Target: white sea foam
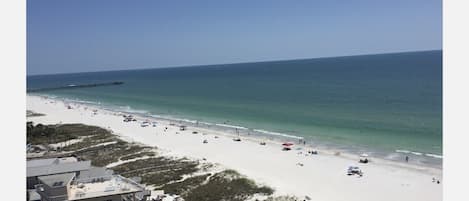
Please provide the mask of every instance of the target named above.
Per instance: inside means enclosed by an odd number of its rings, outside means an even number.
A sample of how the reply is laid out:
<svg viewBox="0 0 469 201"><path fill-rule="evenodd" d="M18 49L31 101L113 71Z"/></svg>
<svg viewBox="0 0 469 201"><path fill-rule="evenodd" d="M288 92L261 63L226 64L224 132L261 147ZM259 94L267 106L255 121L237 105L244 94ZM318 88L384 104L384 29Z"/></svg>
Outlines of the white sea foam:
<svg viewBox="0 0 469 201"><path fill-rule="evenodd" d="M199 124L212 125L213 125L215 124L207 122L199 121Z"/></svg>
<svg viewBox="0 0 469 201"><path fill-rule="evenodd" d="M244 130L248 130L248 128L240 126L225 124L214 124L218 126L231 128Z"/></svg>
<svg viewBox="0 0 469 201"><path fill-rule="evenodd" d="M388 159L395 160L401 157L400 155L395 153L393 153L386 155L385 158Z"/></svg>
<svg viewBox="0 0 469 201"><path fill-rule="evenodd" d="M442 155L432 154L427 153L426 155L425 153L426 156L431 157L442 159L444 157Z"/></svg>
<svg viewBox="0 0 469 201"><path fill-rule="evenodd" d="M131 108L130 106L119 106L117 110L127 113L136 114L148 114L149 112L145 110L140 110ZM114 108L109 108L112 110L114 110Z"/></svg>
<svg viewBox="0 0 469 201"><path fill-rule="evenodd" d="M86 104L97 105L101 105L101 103L99 102L89 101L74 99L64 99L68 102L76 103L81 104Z"/></svg>
<svg viewBox="0 0 469 201"><path fill-rule="evenodd" d="M429 153L422 153L413 151L405 150L395 150L395 152L409 154L411 154L419 156L424 156L422 155L429 157L435 158L439 158L440 159L444 157L441 155Z"/></svg>
<svg viewBox="0 0 469 201"><path fill-rule="evenodd" d="M291 135L286 134L282 133L275 132L269 131L258 129L254 129L254 131L270 135L280 136L289 138L302 139L304 138L302 137Z"/></svg>
<svg viewBox="0 0 469 201"><path fill-rule="evenodd" d="M166 120L171 121L183 122L188 123L197 124L205 124L214 125L209 123L203 122L201 122L197 120L193 120L189 119L179 118L171 116L167 115L169 116L162 115L150 114L148 116L152 117Z"/></svg>
<svg viewBox="0 0 469 201"><path fill-rule="evenodd" d="M212 123L195 120L180 118L169 116L158 115L154 114L150 114L149 113L145 111L145 113L149 114L150 118L151 117L163 119L171 121L177 121L195 124L202 124L212 126L216 126L224 128L234 129L245 130L252 130L259 133L269 135L279 136L284 137L298 139L303 139L303 137L296 136L283 133L268 131L260 129L252 129L245 127L236 125L224 124L216 123ZM132 110L127 105L127 111L131 111L135 112L137 110Z"/></svg>
<svg viewBox="0 0 469 201"><path fill-rule="evenodd" d="M183 122L196 124L199 121L194 120L179 118L168 116L160 116L158 117L173 121L178 121Z"/></svg>
<svg viewBox="0 0 469 201"><path fill-rule="evenodd" d="M60 100L61 101L65 104L70 104L70 103L74 104L83 105L89 105L98 107L102 104L100 102L92 101L83 100L75 98L61 97L50 95L44 95L45 97L56 100Z"/></svg>
<svg viewBox="0 0 469 201"><path fill-rule="evenodd" d="M406 150L395 150L395 152L402 153L410 153L410 151Z"/></svg>

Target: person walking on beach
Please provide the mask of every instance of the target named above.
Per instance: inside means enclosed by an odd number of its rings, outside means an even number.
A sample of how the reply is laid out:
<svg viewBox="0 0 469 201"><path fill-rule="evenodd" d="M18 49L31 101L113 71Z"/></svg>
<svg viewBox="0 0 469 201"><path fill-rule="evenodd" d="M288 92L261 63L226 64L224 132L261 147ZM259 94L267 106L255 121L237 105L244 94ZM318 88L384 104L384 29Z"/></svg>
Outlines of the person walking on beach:
<svg viewBox="0 0 469 201"><path fill-rule="evenodd" d="M409 160L409 157L407 155L405 158L406 162L410 161Z"/></svg>

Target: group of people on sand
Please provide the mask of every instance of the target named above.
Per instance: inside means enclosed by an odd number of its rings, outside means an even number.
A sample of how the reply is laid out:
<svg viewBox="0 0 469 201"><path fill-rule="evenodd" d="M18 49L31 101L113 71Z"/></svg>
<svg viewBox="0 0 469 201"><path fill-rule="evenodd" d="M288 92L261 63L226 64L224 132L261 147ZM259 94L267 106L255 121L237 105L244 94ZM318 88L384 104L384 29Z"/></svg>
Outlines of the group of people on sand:
<svg viewBox="0 0 469 201"><path fill-rule="evenodd" d="M299 139L299 144L301 144L306 145L306 141L303 139Z"/></svg>
<svg viewBox="0 0 469 201"><path fill-rule="evenodd" d="M318 151L314 150L310 150L309 149L308 154L317 155L318 153Z"/></svg>

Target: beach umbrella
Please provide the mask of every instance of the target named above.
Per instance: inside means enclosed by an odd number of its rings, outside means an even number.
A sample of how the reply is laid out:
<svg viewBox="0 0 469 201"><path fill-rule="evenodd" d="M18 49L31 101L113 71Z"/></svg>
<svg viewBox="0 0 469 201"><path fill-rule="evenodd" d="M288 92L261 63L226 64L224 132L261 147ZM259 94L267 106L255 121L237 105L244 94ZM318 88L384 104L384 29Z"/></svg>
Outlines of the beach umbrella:
<svg viewBox="0 0 469 201"><path fill-rule="evenodd" d="M281 145L286 146L288 147L294 145L294 144L290 142L286 142Z"/></svg>
<svg viewBox="0 0 469 201"><path fill-rule="evenodd" d="M359 156L363 157L368 157L368 154L364 153Z"/></svg>

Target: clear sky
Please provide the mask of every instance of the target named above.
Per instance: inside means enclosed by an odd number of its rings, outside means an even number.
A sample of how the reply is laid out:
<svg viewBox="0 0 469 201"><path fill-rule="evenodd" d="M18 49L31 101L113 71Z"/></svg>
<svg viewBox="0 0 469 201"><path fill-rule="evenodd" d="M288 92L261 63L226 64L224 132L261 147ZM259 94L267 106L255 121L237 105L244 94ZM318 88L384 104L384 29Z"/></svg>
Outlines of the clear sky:
<svg viewBox="0 0 469 201"><path fill-rule="evenodd" d="M226 1L214 0L210 1L152 0L126 1L113 0L27 0L27 75L146 68L277 60L338 56L363 54L442 49L442 0L274 0L265 1L247 0Z"/></svg>

